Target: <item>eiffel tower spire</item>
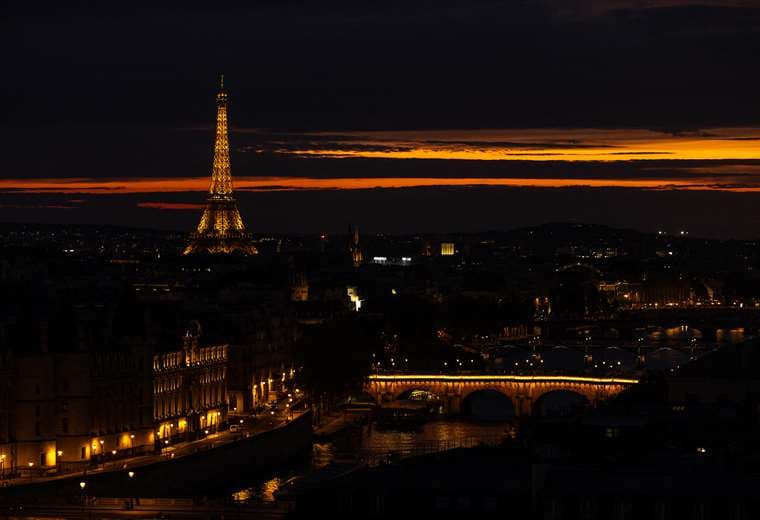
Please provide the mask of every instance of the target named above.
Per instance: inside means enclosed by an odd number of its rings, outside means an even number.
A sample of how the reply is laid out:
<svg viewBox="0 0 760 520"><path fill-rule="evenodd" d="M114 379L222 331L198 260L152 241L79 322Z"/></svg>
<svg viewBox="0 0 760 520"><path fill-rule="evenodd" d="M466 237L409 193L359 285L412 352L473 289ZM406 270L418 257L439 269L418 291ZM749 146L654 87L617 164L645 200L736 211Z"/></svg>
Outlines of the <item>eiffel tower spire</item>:
<svg viewBox="0 0 760 520"><path fill-rule="evenodd" d="M209 190L211 195L219 195L223 196L232 194L232 185L229 149L227 108L228 95L224 90L224 75L220 76L220 89L216 97L217 106L216 131L211 184Z"/></svg>
<svg viewBox="0 0 760 520"><path fill-rule="evenodd" d="M224 88L224 79L223 74L220 78L220 89L216 97L217 110L216 127L212 173L208 199L196 231L192 233L190 241L183 253L185 255L204 252L211 253L231 253L236 251L245 254L257 254L257 250L251 241L251 236L246 231L234 197L230 164L227 109L228 96Z"/></svg>

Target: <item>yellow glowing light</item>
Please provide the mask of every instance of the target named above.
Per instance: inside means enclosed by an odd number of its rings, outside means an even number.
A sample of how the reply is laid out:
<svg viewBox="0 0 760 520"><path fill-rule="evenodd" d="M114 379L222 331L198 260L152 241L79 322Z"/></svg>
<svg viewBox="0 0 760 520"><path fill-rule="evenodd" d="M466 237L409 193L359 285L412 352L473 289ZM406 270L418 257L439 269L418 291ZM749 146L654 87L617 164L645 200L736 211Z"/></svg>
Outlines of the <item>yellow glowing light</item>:
<svg viewBox="0 0 760 520"><path fill-rule="evenodd" d="M368 377L370 381L384 382L399 381L419 381L442 382L450 381L463 382L488 381L501 382L556 382L560 383L567 382L587 383L596 384L625 384L627 385L636 384L640 381L636 379L620 378L612 378L577 376L544 376L540 375L532 376L508 375L464 375L412 374L397 375L389 374L373 374Z"/></svg>
<svg viewBox="0 0 760 520"><path fill-rule="evenodd" d="M220 253L225 254L237 251L250 255L257 254L257 250L250 241L250 236L246 231L233 194L229 149L227 111L227 94L221 89L217 96L217 120L212 173L208 199L197 228L183 254L187 255L198 252Z"/></svg>

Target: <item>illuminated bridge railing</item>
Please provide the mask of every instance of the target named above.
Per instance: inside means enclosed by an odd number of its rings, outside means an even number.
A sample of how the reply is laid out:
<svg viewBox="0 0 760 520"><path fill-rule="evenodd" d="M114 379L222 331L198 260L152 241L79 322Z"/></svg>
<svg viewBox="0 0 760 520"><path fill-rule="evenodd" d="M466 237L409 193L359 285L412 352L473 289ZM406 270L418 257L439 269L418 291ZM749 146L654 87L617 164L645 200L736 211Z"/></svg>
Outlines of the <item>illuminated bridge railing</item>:
<svg viewBox="0 0 760 520"><path fill-rule="evenodd" d="M486 390L495 390L507 396L513 403L517 416L526 416L531 414L533 405L550 392L559 391L569 391L579 394L595 405L624 391L638 383L639 379L610 376L540 375L486 374L461 374L380 373L369 376L365 389L379 403L397 399L405 393L414 390L425 390L437 395L441 398L445 412L453 414L460 413L463 404L468 397L476 392Z"/></svg>
<svg viewBox="0 0 760 520"><path fill-rule="evenodd" d="M369 376L369 383L378 382L401 382L424 381L447 382L483 382L526 383L548 383L552 382L565 383L583 383L599 385L609 384L614 385L631 385L636 384L640 381L634 378L591 376L559 375L525 375L503 374L448 374L432 373L428 374L416 373L378 373Z"/></svg>

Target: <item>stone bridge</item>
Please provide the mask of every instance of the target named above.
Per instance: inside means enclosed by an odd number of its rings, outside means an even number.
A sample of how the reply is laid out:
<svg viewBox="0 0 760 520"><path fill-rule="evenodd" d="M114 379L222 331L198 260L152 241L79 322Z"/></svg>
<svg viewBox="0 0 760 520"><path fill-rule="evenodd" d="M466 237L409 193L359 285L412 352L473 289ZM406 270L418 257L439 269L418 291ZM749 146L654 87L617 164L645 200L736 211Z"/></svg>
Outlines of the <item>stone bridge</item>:
<svg viewBox="0 0 760 520"><path fill-rule="evenodd" d="M378 404L396 399L413 390L424 390L437 395L442 400L445 412L455 414L462 411L462 404L467 397L475 392L486 390L496 391L508 397L512 403L517 416L531 416L535 404L544 396L554 391L567 391L582 395L593 405L617 394L639 382L635 379L599 377L544 375L527 376L517 375L453 374L373 374L369 378L364 389L372 396Z"/></svg>

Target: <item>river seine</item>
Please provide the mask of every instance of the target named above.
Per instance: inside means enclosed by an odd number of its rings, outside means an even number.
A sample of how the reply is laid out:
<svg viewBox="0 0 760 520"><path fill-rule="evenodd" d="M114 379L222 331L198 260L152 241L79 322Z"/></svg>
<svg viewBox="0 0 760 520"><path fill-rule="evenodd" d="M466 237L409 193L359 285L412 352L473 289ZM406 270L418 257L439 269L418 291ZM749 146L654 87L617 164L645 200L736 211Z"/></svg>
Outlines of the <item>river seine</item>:
<svg viewBox="0 0 760 520"><path fill-rule="evenodd" d="M288 480L301 478L314 473L332 463L368 463L373 464L390 457L409 456L458 447L469 447L481 444L495 444L514 433L514 428L510 422L485 422L462 418L432 420L416 431L379 430L373 425L353 425L332 436L331 440L321 443L315 441L309 461L286 468L258 481L243 486L232 494L234 500L244 502L252 501L271 502L276 500L275 493Z"/></svg>

